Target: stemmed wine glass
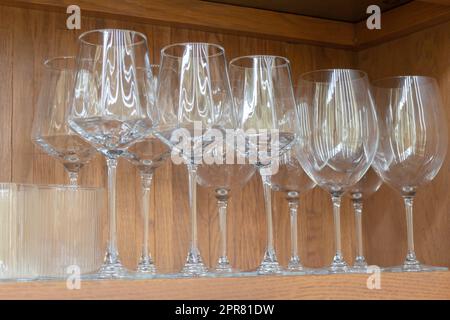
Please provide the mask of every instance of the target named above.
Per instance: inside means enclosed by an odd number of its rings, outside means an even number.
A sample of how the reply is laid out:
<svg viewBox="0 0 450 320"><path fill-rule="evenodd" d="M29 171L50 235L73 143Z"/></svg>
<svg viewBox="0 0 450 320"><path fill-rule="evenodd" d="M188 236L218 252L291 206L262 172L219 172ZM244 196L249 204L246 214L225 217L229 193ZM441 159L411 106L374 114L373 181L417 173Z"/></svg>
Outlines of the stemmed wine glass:
<svg viewBox="0 0 450 320"><path fill-rule="evenodd" d="M275 165L280 155L288 150L295 140L294 124L297 118L291 76L290 63L287 58L278 56L259 55L234 58L230 63L230 79L232 87L233 95L237 110L237 127L242 130L246 141L245 153L259 168L264 190L265 206L267 221L267 245L263 259L258 269L258 274L272 274L280 273L282 269L277 259L274 246L271 200L270 175L274 174L277 169Z"/></svg>
<svg viewBox="0 0 450 320"><path fill-rule="evenodd" d="M340 211L341 201L341 196L365 174L373 160L378 142L378 130L376 114L367 75L363 71L344 69L331 69L309 72L301 75L299 81L298 99L299 121L298 126L299 144L297 156L305 172L321 187L330 193L333 206L333 213L335 229L335 246L336 252L328 271L332 273L347 272L348 266L343 257L341 247Z"/></svg>
<svg viewBox="0 0 450 320"><path fill-rule="evenodd" d="M221 274L236 272L236 270L232 268L227 255L227 209L231 191L234 189L242 188L250 179L254 174L256 170L256 167L249 164L229 163L222 161L222 163L202 164L198 166L197 174L199 184L205 187L213 188L215 192L215 197L217 201L217 205L219 217L220 243L220 255L215 267L214 272Z"/></svg>
<svg viewBox="0 0 450 320"><path fill-rule="evenodd" d="M285 193L286 199L288 201L290 220L291 256L287 267L287 271L294 272L305 272L307 271L302 264L298 252L298 222L297 222L299 199L300 194L314 188L315 184L303 170L295 156L294 150L296 146L295 146L289 150L280 157L279 164L279 168L277 173L270 177L270 183L273 190Z"/></svg>
<svg viewBox="0 0 450 320"><path fill-rule="evenodd" d="M197 231L197 210L196 199L197 177L197 167L202 161L203 149L212 143L223 134L224 129L235 129L235 120L227 67L224 49L218 45L206 43L181 43L167 46L161 50L160 71L158 79L157 100L156 104L160 111L161 121L154 134L171 148L173 161L186 164L189 172L189 191L191 226L191 240L185 265L182 270L182 274L188 276L200 276L207 274L207 269L203 262L198 246Z"/></svg>
<svg viewBox="0 0 450 320"><path fill-rule="evenodd" d="M153 178L154 172L157 168L161 166L170 155L170 152L167 146L153 135L150 135L136 142L123 153L123 157L129 161L138 168L140 174L141 186L141 213L143 220L143 232L141 254L136 271L141 274L152 274L156 273L156 268L149 249L149 218L150 210L149 206L150 200L150 190ZM155 104L156 94L157 77L159 70L159 65L152 65L150 71L153 76L152 83L148 84L149 92L149 99L152 104ZM150 72L145 69L137 69L137 72ZM149 80L147 77L141 77L138 79Z"/></svg>
<svg viewBox="0 0 450 320"><path fill-rule="evenodd" d="M37 108L33 122L32 135L32 141L45 152L62 162L65 169L69 175L70 185L76 186L78 183L78 174L81 168L95 155L96 151L91 145L81 138L70 129L67 123L67 115L73 91L74 81L76 70L76 58L71 56L62 56L48 59L44 63L44 74L39 95Z"/></svg>
<svg viewBox="0 0 450 320"><path fill-rule="evenodd" d="M127 148L138 140L149 135L151 129L156 123L157 115L149 98L149 93L152 76L149 62L147 40L145 35L136 31L113 29L103 29L85 32L79 38L79 49L73 101L69 115L69 124L74 131L89 142L106 157L108 172L109 240L105 260L99 272L99 278L118 278L126 276L126 271L121 262L118 253L116 231L116 171L118 159L125 152ZM147 72L139 72L139 69L149 70Z"/></svg>
<svg viewBox="0 0 450 320"><path fill-rule="evenodd" d="M402 76L382 79L374 82L374 94L380 117L380 144L373 165L377 172L385 182L400 193L404 201L406 210L408 251L402 266L382 269L388 271L428 271L447 270L447 268L424 265L417 260L414 247L413 230L413 203L416 192L419 187L431 181L438 173L444 161L446 155L448 142L446 119L437 82L434 78L420 76Z"/></svg>
<svg viewBox="0 0 450 320"><path fill-rule="evenodd" d="M369 168L365 175L353 186L352 186L347 195L351 200L354 212L356 237L356 255L351 271L359 273L367 273L367 263L365 258L363 249L362 228L363 201L369 198L373 194L378 191L382 184L382 181L373 169Z"/></svg>

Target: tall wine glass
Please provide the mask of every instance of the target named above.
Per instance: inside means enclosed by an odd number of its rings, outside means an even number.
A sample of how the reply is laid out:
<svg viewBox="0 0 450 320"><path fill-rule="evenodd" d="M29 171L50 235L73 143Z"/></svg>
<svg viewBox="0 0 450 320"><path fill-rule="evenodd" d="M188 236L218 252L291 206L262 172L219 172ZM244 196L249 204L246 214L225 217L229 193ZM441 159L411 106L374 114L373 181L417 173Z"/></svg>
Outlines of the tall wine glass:
<svg viewBox="0 0 450 320"><path fill-rule="evenodd" d="M205 187L214 188L219 217L220 243L220 255L213 271L220 274L225 273L237 272L232 268L227 255L227 212L228 202L232 189L241 189L250 179L254 174L257 168L253 165L247 164L229 164L225 162L223 163L203 164L198 166L197 176L199 184Z"/></svg>
<svg viewBox="0 0 450 320"><path fill-rule="evenodd" d="M207 269L203 262L198 246L197 231L197 210L196 199L197 177L197 167L202 161L203 148L207 146L216 140L215 135L222 133L224 129L231 129L235 127L230 86L224 48L217 45L205 43L182 43L167 46L161 50L160 71L158 80L157 99L156 104L161 113L161 122L155 134L172 149L172 160L180 163L184 162L187 166L189 174L189 191L191 226L191 239L186 262L181 273L188 276L200 276L206 274Z"/></svg>
<svg viewBox="0 0 450 320"><path fill-rule="evenodd" d="M305 172L321 187L330 193L333 206L333 213L335 229L335 255L329 268L330 273L348 272L348 266L344 259L341 248L340 210L341 198L345 191L362 178L372 162L375 154L378 142L378 132L377 119L367 75L363 71L344 69L331 69L309 72L300 76L298 95L299 124L297 128L299 136L299 145L297 156Z"/></svg>
<svg viewBox="0 0 450 320"><path fill-rule="evenodd" d="M121 262L118 253L116 231L116 171L118 159L133 143L149 134L157 119L148 94L152 76L151 72L138 72L139 69L150 69L146 36L136 31L112 29L104 29L85 32L79 37L79 48L74 98L69 117L69 124L74 131L89 142L106 157L108 173L109 240L104 263L99 272L99 276L103 278L116 278L126 276L126 271Z"/></svg>
<svg viewBox="0 0 450 320"><path fill-rule="evenodd" d="M352 186L347 195L351 200L354 212L356 237L356 253L354 263L350 271L360 273L367 273L367 263L364 255L363 246L362 223L363 201L367 199L379 189L382 184L382 181L373 169L369 168L365 175L353 186Z"/></svg>
<svg viewBox="0 0 450 320"><path fill-rule="evenodd" d="M277 161L282 153L287 151L295 140L294 124L296 119L295 101L291 77L290 63L287 58L278 56L258 55L234 58L230 63L230 76L233 94L238 114L237 122L238 128L243 130L247 143L246 154L256 162L261 176L264 190L265 206L267 221L267 244L263 259L258 269L258 274L267 274L280 273L282 269L277 259L274 246L271 200L270 176L277 171Z"/></svg>
<svg viewBox="0 0 450 320"><path fill-rule="evenodd" d="M380 144L374 162L374 167L383 180L400 193L404 201L406 210L408 251L402 266L384 269L388 271L425 271L446 270L447 268L424 265L417 260L414 247L413 232L413 202L417 189L432 180L438 173L445 159L448 143L446 119L443 108L437 81L432 78L421 76L401 76L374 81L374 93L380 116Z"/></svg>
<svg viewBox="0 0 450 320"><path fill-rule="evenodd" d="M161 166L170 155L170 152L167 146L153 135L150 135L138 141L130 147L122 156L138 168L140 174L141 186L141 213L143 220L143 233L140 259L137 266L137 272L143 274L152 274L156 273L156 267L150 252L149 245L149 222L150 210L149 206L150 200L150 190L153 178L154 172L157 168ZM152 80L153 82L148 85L149 89L149 100L155 104L156 94L157 76L159 72L159 65L152 65L150 71L153 76ZM150 72L147 70L138 68L138 72ZM149 80L143 76L142 79Z"/></svg>
<svg viewBox="0 0 450 320"><path fill-rule="evenodd" d="M91 145L81 138L70 129L67 123L67 114L69 110L69 105L73 92L74 81L76 70L76 58L69 56L49 58L44 63L44 74L39 95L37 109L34 118L32 132L32 141L45 152L62 162L65 169L69 176L70 185L76 186L78 183L78 174L81 168L95 155L96 151Z"/></svg>
<svg viewBox="0 0 450 320"><path fill-rule="evenodd" d="M279 169L277 173L270 178L270 182L271 186L274 191L279 191L284 193L288 202L290 219L291 256L287 268L288 271L297 272L305 272L307 271L302 264L298 252L298 225L297 218L298 214L299 198L300 194L304 193L315 187L315 184L304 171L296 158L294 150L296 146L282 155L281 156L279 162Z"/></svg>

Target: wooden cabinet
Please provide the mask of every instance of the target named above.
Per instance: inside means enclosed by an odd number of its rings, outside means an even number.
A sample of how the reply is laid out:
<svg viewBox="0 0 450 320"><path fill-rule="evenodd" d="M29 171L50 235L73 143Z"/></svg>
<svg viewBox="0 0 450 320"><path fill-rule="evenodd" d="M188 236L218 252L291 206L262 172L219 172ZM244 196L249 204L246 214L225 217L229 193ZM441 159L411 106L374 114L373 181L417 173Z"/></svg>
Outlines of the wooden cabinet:
<svg viewBox="0 0 450 320"><path fill-rule="evenodd" d="M367 71L372 79L399 74L421 74L437 77L450 125L450 7L444 4L415 1L388 12L383 18L382 31L365 30L363 23L353 24L238 7L223 9L220 4L188 0L166 1L121 1L117 0L75 1L40 0L2 1L0 7L0 179L5 182L66 183L66 177L60 164L34 147L30 138L32 120L42 73L41 64L48 56L76 54L76 38L81 32L96 28L126 28L139 30L148 36L153 62L158 63L160 49L171 42L204 41L218 43L225 47L228 59L241 55L256 54L273 54L287 56L292 62L294 80L302 72L326 68L359 68ZM152 191L151 215L152 229L152 253L160 270L175 271L183 265L188 243L188 217L187 176L185 168L168 163L156 171ZM450 164L448 155L441 171L431 184L421 188L417 196L414 222L417 252L420 259L429 264L450 266ZM369 263L383 266L400 264L406 251L406 233L404 209L399 195L386 185L365 204L364 223L365 247ZM243 190L232 193L229 214L229 256L234 265L243 270L254 269L261 260L265 243L265 219L261 183L256 175ZM299 210L299 248L304 264L313 267L327 265L333 253L332 216L330 198L325 192L317 188L301 198ZM364 276L331 276L325 277L278 278L218 279L211 282L227 288L233 284L240 285L247 294L256 288L275 287L273 296L256 296L263 298L325 298L338 296L327 291L328 286L342 286L351 298L359 295L349 293ZM138 261L141 218L139 214L139 182L135 167L124 161L120 161L118 177L119 248L126 267L133 268ZM141 297L138 292L145 291L153 298L177 297L169 294L169 290L179 290L191 286L200 288L198 297L208 297L214 291L208 280L156 280L156 288L172 288L158 291L149 283L137 282L100 283L98 290L93 284L86 283L87 292L74 293L74 297L113 297L109 291L122 286L125 297ZM448 273L436 274L386 275L386 286L392 286L389 293L368 293L362 297L449 297L450 289L444 284L435 296L431 285L448 282ZM213 265L219 251L218 216L212 191L200 188L198 194L200 249L207 264ZM287 204L282 195L275 193L273 201L276 247L280 262L286 265L289 253L289 218ZM41 287L45 297L57 296L59 283L26 283L22 284L0 284L0 296L4 298L9 287L18 297L29 290L36 294ZM354 236L353 217L349 202L344 200L342 216L343 248L346 259L352 261L354 253ZM104 160L99 156L81 171L81 184L98 186L105 184ZM79 4L82 9L82 30L67 30L65 7L70 4ZM415 295L407 292L409 278L420 282L424 291ZM297 285L307 293L290 293L290 288ZM233 297L231 291L222 297ZM236 293L235 297L251 297ZM63 297L73 297L66 292Z"/></svg>

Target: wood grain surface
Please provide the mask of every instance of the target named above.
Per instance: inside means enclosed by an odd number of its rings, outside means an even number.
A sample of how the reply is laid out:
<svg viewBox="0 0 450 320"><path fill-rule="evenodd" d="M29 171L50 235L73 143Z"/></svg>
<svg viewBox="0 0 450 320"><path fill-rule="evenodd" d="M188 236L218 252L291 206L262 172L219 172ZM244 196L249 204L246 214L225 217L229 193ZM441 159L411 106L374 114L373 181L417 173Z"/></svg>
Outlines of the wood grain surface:
<svg viewBox="0 0 450 320"><path fill-rule="evenodd" d="M64 12L69 5L79 5L83 11L95 16L126 20L130 19L141 22L148 23L168 24L211 31L224 31L229 33L261 36L292 41L325 44L341 47L353 47L354 28L352 23L329 20L239 6L228 5L196 0L153 0L149 1L143 0L98 0L94 1L84 0L0 0L4 4L34 8L43 8Z"/></svg>
<svg viewBox="0 0 450 320"><path fill-rule="evenodd" d="M158 63L160 49L167 44L184 41L208 41L224 45L228 59L245 54L274 54L287 56L291 60L294 78L304 71L327 68L360 68L368 71L372 79L387 75L421 73L437 77L441 86L448 117L450 113L450 23L446 23L358 52L349 50L302 44L239 35L197 30L168 25L143 23L133 20L104 18L83 14L81 31L70 31L65 28L66 14L59 12L4 6L0 6L0 149L0 181L39 183L68 183L61 164L34 147L30 139L32 121L42 75L41 62L49 56L76 54L76 37L82 32L90 29L107 27L128 28L144 32L148 36L153 62ZM184 262L188 246L189 224L186 169L168 162L157 170L153 182L151 204L152 252L158 267L162 272L178 271ZM450 236L449 163L448 158L436 179L429 185L420 190L416 201L415 228L417 254L427 264L450 266ZM233 190L230 202L228 235L230 259L233 265L243 270L254 269L259 263L265 247L265 219L261 183L256 175L242 190ZM399 196L384 185L380 192L367 202L364 220L365 246L369 263L384 266L398 264L403 260L406 249L406 242L404 210ZM325 192L317 188L301 197L299 213L299 245L301 258L306 266L319 267L329 264L333 254L333 225L330 198ZM119 247L124 264L131 269L135 267L139 256L142 222L139 213L139 182L136 169L126 161L120 160L118 177ZM216 206L212 190L199 188L198 196L200 249L206 263L211 266L215 264L218 254L218 224ZM287 204L282 194L275 193L273 201L276 247L280 262L285 266L289 257L289 218ZM351 263L354 255L354 237L353 216L346 198L341 209L344 257ZM81 185L105 186L104 159L98 156L81 171ZM288 278L282 278L288 284Z"/></svg>
<svg viewBox="0 0 450 320"><path fill-rule="evenodd" d="M237 300L241 299L262 300L275 299L352 299L356 300L371 299L450 299L450 273L446 272L432 273L382 273L380 280L380 289L367 289L368 274L313 276L279 276L263 277L196 279L158 279L129 281L125 280L109 281L82 281L80 290L68 290L65 282L50 281L46 282L20 283L0 283L0 299L157 299L176 300L203 299L207 300L226 299Z"/></svg>
<svg viewBox="0 0 450 320"><path fill-rule="evenodd" d="M367 47L382 43L393 39L401 37L450 20L450 7L447 2L447 5L417 1L414 1L388 11L381 14L381 29L377 30L371 30L366 27L366 20L355 24L355 45L359 48Z"/></svg>

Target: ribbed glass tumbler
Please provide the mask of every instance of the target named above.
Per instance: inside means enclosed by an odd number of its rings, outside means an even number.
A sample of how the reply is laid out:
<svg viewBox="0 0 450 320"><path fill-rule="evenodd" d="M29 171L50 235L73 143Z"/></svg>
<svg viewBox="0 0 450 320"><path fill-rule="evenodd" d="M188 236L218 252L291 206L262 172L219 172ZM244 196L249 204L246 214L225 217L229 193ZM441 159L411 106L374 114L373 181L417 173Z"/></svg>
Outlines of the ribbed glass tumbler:
<svg viewBox="0 0 450 320"><path fill-rule="evenodd" d="M25 280L31 279L66 278L72 276L88 274L95 272L101 264L103 256L103 248L102 223L105 210L105 195L103 189L52 185L43 185L9 184L0 184L0 279Z"/></svg>

